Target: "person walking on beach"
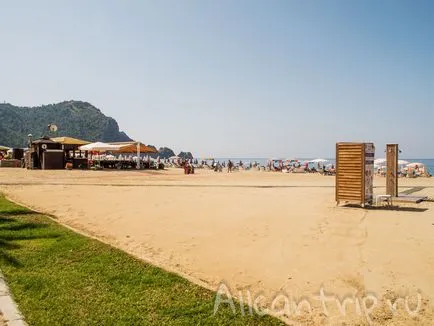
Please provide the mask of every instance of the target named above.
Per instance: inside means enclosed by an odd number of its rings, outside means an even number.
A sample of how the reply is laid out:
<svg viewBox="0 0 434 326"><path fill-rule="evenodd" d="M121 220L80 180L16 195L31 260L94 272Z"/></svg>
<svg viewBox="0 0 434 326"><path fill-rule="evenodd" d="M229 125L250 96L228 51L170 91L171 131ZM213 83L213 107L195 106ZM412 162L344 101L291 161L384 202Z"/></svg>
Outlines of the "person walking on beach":
<svg viewBox="0 0 434 326"><path fill-rule="evenodd" d="M228 173L232 172L233 164L231 160L229 160L228 163Z"/></svg>

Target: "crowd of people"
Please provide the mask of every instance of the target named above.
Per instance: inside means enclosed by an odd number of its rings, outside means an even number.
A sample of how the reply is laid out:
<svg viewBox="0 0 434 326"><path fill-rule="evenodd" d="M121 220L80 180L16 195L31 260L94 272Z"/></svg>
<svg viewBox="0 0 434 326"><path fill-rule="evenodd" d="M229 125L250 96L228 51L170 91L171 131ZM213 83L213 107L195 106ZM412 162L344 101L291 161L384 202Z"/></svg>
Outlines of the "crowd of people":
<svg viewBox="0 0 434 326"><path fill-rule="evenodd" d="M409 178L422 177L431 177L431 173L429 171L425 166L426 165L421 165L415 164L417 165L411 166L401 167L398 172L398 177L405 177ZM376 171L377 175L382 176L386 176L386 166L378 166L377 168L376 166Z"/></svg>
<svg viewBox="0 0 434 326"><path fill-rule="evenodd" d="M186 174L192 174L196 168L202 169L203 168L212 170L216 172L221 172L225 171L228 173L235 171L246 170L271 171L275 172L296 173L318 173L326 175L333 175L336 173L334 164L326 165L319 163L313 165L311 162L297 162L299 161L290 162L278 160L271 160L264 164L256 161L250 162L252 161L245 162L241 161L225 160L220 161L213 159L199 161L196 159L188 159L186 160L178 158L174 159L166 159L162 161L166 167L175 167L184 168Z"/></svg>
<svg viewBox="0 0 434 326"><path fill-rule="evenodd" d="M271 171L290 173L320 173L324 175L333 175L337 172L333 163L326 165L323 163L319 162L303 161L303 162L296 160L292 161L286 160L288 161L278 160L271 160L268 162L267 169Z"/></svg>

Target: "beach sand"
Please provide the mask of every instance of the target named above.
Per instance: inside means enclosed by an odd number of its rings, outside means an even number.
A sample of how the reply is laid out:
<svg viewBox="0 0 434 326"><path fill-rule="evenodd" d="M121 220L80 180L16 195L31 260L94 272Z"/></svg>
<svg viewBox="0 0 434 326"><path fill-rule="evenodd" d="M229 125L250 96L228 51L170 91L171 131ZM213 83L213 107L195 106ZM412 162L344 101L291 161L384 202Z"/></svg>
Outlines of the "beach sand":
<svg viewBox="0 0 434 326"><path fill-rule="evenodd" d="M434 320L433 302L434 292L434 204L430 202L402 206L397 210L336 207L334 200L334 177L305 174L291 174L251 171L218 174L208 170L197 170L196 175L183 175L181 168L162 171L34 171L0 168L0 190L13 200L35 209L56 216L59 222L93 236L164 268L177 272L216 291L222 281L230 288L232 294L246 301L248 292L268 309L277 295L285 295L290 301L291 309L286 311L288 321L305 324L367 324L371 321L383 325L432 325ZM434 178L400 179L400 191L417 186L426 187L417 193L434 197ZM406 310L404 302L398 305L394 316L386 302L407 297L408 309L415 310L420 297L419 309L413 316ZM385 178L375 177L375 193L385 193ZM311 314L306 309L295 312L293 305L303 299L313 309ZM321 288L329 298L325 310L318 298ZM354 304L348 301L345 315L337 303L346 298L353 300ZM274 310L279 312L282 296L275 300ZM375 297L378 301L373 312L369 310Z"/></svg>

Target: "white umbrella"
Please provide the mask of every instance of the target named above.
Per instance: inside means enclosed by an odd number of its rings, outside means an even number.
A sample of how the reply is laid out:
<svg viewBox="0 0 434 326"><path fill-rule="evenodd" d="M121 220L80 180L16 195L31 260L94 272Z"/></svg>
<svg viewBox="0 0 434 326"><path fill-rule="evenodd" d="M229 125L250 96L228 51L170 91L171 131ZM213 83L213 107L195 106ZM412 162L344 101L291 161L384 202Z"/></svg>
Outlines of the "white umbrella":
<svg viewBox="0 0 434 326"><path fill-rule="evenodd" d="M408 164L407 167L415 168L416 166L421 167L425 166L424 165L423 163L415 162Z"/></svg>
<svg viewBox="0 0 434 326"><path fill-rule="evenodd" d="M329 161L330 160L322 159L323 158L320 158L312 160L311 159L310 163L324 163Z"/></svg>
<svg viewBox="0 0 434 326"><path fill-rule="evenodd" d="M101 142L94 142L96 143L92 143L85 145L79 147L79 150L86 151L94 151L99 152L112 151L116 151L120 149L120 145L114 145Z"/></svg>
<svg viewBox="0 0 434 326"><path fill-rule="evenodd" d="M387 162L388 161L384 158L381 158L374 160L374 165L378 166L385 165ZM409 164L409 162L404 160L398 160L398 165L405 165Z"/></svg>
<svg viewBox="0 0 434 326"><path fill-rule="evenodd" d="M382 165L386 163L388 161L384 158L379 158L374 160L374 165Z"/></svg>

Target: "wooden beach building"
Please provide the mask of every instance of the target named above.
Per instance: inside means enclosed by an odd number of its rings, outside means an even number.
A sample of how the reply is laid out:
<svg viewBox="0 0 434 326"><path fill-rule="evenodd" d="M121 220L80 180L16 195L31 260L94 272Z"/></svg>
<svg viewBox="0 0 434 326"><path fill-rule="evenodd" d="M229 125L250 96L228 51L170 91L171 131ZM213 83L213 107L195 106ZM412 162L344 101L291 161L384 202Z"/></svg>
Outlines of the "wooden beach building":
<svg viewBox="0 0 434 326"><path fill-rule="evenodd" d="M363 206L366 204L372 204L373 200L373 185L374 165L375 147L373 143L348 143L342 142L336 144L336 200L337 204L343 202L357 204Z"/></svg>

